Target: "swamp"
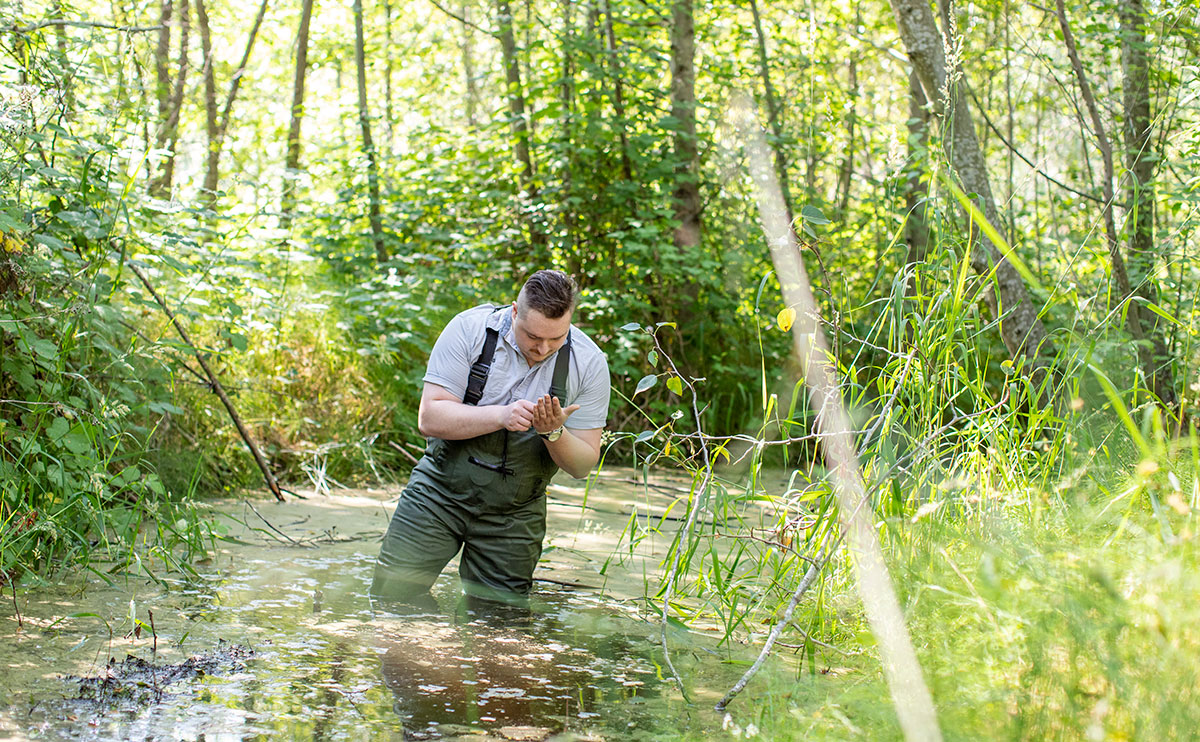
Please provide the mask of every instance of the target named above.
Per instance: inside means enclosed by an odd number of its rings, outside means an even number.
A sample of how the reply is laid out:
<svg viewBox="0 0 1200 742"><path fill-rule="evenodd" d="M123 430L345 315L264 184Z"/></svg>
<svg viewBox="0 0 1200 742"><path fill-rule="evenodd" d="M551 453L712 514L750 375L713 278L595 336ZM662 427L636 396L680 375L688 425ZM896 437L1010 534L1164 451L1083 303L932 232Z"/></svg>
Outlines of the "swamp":
<svg viewBox="0 0 1200 742"><path fill-rule="evenodd" d="M941 740L1184 740L1200 730L1200 347L1200 2L929 0L556 0L257 0L0 0L0 739L27 740ZM423 508L459 463L468 484L448 498L507 497L497 517L533 511L487 537L532 549L532 588L506 601L481 600L474 577L526 578L516 559L458 569L483 541L476 532L420 601L394 606L375 594L398 504ZM571 278L565 314L535 296L542 270ZM441 373L448 357L468 390L480 365L484 396L519 376L503 397L471 400ZM499 308L473 346L450 337L487 303ZM509 440L531 455L510 468ZM502 438L498 463L479 453Z"/></svg>

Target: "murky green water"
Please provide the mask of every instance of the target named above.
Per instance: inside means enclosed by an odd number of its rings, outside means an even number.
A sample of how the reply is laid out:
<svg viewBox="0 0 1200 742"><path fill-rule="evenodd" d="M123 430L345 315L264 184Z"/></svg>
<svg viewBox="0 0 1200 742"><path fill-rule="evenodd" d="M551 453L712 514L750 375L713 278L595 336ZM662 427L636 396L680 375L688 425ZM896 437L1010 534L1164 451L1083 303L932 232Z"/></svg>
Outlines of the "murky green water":
<svg viewBox="0 0 1200 742"><path fill-rule="evenodd" d="M607 499L592 497L596 511L581 510L562 486L551 507L550 546L537 576L566 584L538 582L531 611L519 614L480 612L463 603L452 567L434 588L438 610L410 617L373 614L366 596L379 538L391 512L384 493L357 493L278 505L256 503L262 517L301 546L282 540L243 504L226 504L225 512L243 521L230 529L240 543L225 543L213 563L199 566L206 579L164 590L151 583L91 584L80 594L61 587L22 596L22 629L13 618L5 623L0 662L0 738L58 740L241 740L245 739L354 740L445 738L532 740L674 738L688 730L697 737L720 724L705 699L722 690L731 673L713 679L712 693L694 687L703 702L687 707L664 675L656 625L637 618L631 597L640 594L642 572L623 583L599 574L599 567L610 555L637 496L635 488L607 490ZM103 675L110 657L120 660L129 654L165 665L216 649L222 639L253 649L253 655L221 672L185 679L164 687L158 703L80 701L79 682L65 676ZM712 663L702 645L687 635L677 641L675 661L694 683ZM644 541L636 558L652 566L665 542ZM126 635L139 621L149 626L152 611L154 630Z"/></svg>

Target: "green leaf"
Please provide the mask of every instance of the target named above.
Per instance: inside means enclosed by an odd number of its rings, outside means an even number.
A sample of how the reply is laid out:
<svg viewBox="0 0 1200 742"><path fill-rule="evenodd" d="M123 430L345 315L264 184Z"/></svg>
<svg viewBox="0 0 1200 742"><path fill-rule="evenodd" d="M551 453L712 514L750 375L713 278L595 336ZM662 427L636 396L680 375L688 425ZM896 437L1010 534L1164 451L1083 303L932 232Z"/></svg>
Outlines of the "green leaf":
<svg viewBox="0 0 1200 742"><path fill-rule="evenodd" d="M806 203L801 210L801 217L805 222L818 225L831 224L830 220L826 218L821 210L817 207Z"/></svg>
<svg viewBox="0 0 1200 742"><path fill-rule="evenodd" d="M638 330L642 329L641 325L635 322L631 322L622 326L620 329L624 331L631 331Z"/></svg>
<svg viewBox="0 0 1200 742"><path fill-rule="evenodd" d="M672 376L667 379L666 384L669 390L673 392L677 395L682 395L682 381L680 377L676 376Z"/></svg>
<svg viewBox="0 0 1200 742"><path fill-rule="evenodd" d="M179 415L184 414L184 409L165 401L150 401L146 404L150 411L157 414L174 414Z"/></svg>
<svg viewBox="0 0 1200 742"><path fill-rule="evenodd" d="M651 350L646 357L648 361L652 367L657 367L658 357L657 351Z"/></svg>
<svg viewBox="0 0 1200 742"><path fill-rule="evenodd" d="M246 336L239 333L229 333L229 338L234 348L241 352L245 352L248 347L248 339Z"/></svg>
<svg viewBox="0 0 1200 742"><path fill-rule="evenodd" d="M642 443L648 441L653 438L655 434L655 430L646 430L648 431L643 431L636 436L635 441L637 443Z"/></svg>
<svg viewBox="0 0 1200 742"><path fill-rule="evenodd" d="M35 339L26 341L31 351L37 355L47 360L56 360L58 356L58 350L56 345L50 340L43 338L37 338Z"/></svg>
<svg viewBox="0 0 1200 742"><path fill-rule="evenodd" d="M653 387L657 383L658 377L652 374L643 377L638 383L633 396L634 396Z"/></svg>
<svg viewBox="0 0 1200 742"><path fill-rule="evenodd" d="M63 438L70 430L70 423L64 417L56 417L47 429L46 433L51 440L56 442Z"/></svg>
<svg viewBox="0 0 1200 742"><path fill-rule="evenodd" d="M36 234L34 240L43 245L56 250L65 250L66 246L62 241L57 238L47 234Z"/></svg>
<svg viewBox="0 0 1200 742"><path fill-rule="evenodd" d="M79 425L74 428L64 437L62 442L70 452L80 456L84 456L93 453L94 447L91 440Z"/></svg>

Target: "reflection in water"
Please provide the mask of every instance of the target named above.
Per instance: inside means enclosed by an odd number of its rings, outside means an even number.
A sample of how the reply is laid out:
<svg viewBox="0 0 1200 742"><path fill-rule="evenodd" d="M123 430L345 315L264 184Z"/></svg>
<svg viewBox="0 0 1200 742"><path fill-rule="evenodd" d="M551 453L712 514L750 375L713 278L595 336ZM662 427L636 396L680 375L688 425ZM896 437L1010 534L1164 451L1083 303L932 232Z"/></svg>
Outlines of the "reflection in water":
<svg viewBox="0 0 1200 742"><path fill-rule="evenodd" d="M379 620L377 633L384 682L395 698L394 708L409 735L435 737L469 728L498 729L518 727L547 734L589 726L588 720L600 716L598 709L639 703L644 697L657 695L655 665L644 655L650 648L648 643L639 650L624 636L597 632L582 615L569 609L584 604L583 596L558 595L555 604L535 600L531 608L464 600L451 618L425 613Z"/></svg>

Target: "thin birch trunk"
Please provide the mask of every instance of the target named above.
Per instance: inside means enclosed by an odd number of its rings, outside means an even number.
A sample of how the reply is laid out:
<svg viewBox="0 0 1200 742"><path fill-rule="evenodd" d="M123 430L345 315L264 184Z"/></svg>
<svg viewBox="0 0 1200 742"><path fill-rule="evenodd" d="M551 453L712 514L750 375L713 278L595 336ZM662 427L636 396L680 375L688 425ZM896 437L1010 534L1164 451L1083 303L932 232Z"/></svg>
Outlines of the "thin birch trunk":
<svg viewBox="0 0 1200 742"><path fill-rule="evenodd" d="M506 77L506 92L509 106L510 126L513 138L514 155L519 167L519 178L523 210L529 230L531 246L535 247L535 260L541 260L547 243L546 237L532 206L538 201L539 193L534 179L535 173L530 147L530 131L526 115L526 103L522 87L520 67L513 28L513 17L509 0L496 0L496 10L498 31Z"/></svg>
<svg viewBox="0 0 1200 742"><path fill-rule="evenodd" d="M1145 27L1149 19L1142 0L1125 0L1118 4L1121 44L1121 61L1124 80L1123 94L1126 165L1130 175L1127 201L1132 212L1127 216L1129 268L1132 292L1150 305L1159 305L1155 270L1158 260L1154 232L1156 209L1154 190L1155 164L1159 157L1152 136L1154 119L1151 108L1150 65ZM1173 359L1156 313L1139 306L1139 322L1148 347L1139 356L1149 352L1148 363L1143 366L1147 385L1168 410L1179 407L1172 367Z"/></svg>
<svg viewBox="0 0 1200 742"><path fill-rule="evenodd" d="M477 113L479 97L474 60L474 38L470 24L469 10L470 6L464 1L461 6L462 23L461 58L463 69L466 94L465 105L467 121L472 129L478 129Z"/></svg>
<svg viewBox="0 0 1200 742"><path fill-rule="evenodd" d="M849 62L848 69L850 90L849 94L851 105L846 119L847 141L845 152L839 174L839 179L837 188L839 213L845 216L849 205L853 174L856 136L857 102L859 91L857 60L852 58Z"/></svg>
<svg viewBox="0 0 1200 742"><path fill-rule="evenodd" d="M632 167L628 139L624 89L615 35L611 0L601 0L603 4L605 44L606 51L613 83L614 126L620 143L621 170L625 181L633 181Z"/></svg>
<svg viewBox="0 0 1200 742"><path fill-rule="evenodd" d="M671 114L676 126L673 139L676 163L674 201L674 215L679 224L674 231L674 244L682 255L701 245L701 201L699 189L699 170L697 137L696 133L694 48L695 36L692 0L674 0L672 4L671 55L672 84L671 91Z"/></svg>
<svg viewBox="0 0 1200 742"><path fill-rule="evenodd" d="M361 0L354 0L353 11L355 22L355 63L356 67L359 116L364 152L367 158L369 201L369 219L373 243L378 263L384 263L388 257L383 235L378 167L375 147L372 139L367 94L367 86L365 56L365 39L362 4Z"/></svg>
<svg viewBox="0 0 1200 742"><path fill-rule="evenodd" d="M176 76L172 83L165 58L169 55L170 31L166 31L166 53L159 57L165 32L160 31L159 45L156 49L156 64L161 62L158 79L159 83L159 126L156 137L156 147L166 152L158 174L150 183L150 195L159 198L170 198L173 188L176 143L178 138L178 129L188 69L188 52L190 21L190 0L180 0L178 11L180 34ZM165 20L169 22L172 12L167 6L173 0L165 0L162 7ZM164 98L164 91L169 91Z"/></svg>
<svg viewBox="0 0 1200 742"><path fill-rule="evenodd" d="M563 247L567 254L571 275L580 275L582 266L576 250L576 230L575 207L572 202L574 151L573 124L574 110L574 0L560 0L563 24L560 99L561 168L560 172L561 194L561 204L564 230Z"/></svg>
<svg viewBox="0 0 1200 742"><path fill-rule="evenodd" d="M775 168L790 222L793 206L790 191L787 155L783 143L781 111L771 79L768 53L757 0L749 0L755 29L760 70L768 116L768 123L773 136L772 146Z"/></svg>
<svg viewBox="0 0 1200 742"><path fill-rule="evenodd" d="M215 199L219 184L219 165L231 117L231 111L238 94L241 81L266 12L269 0L263 0L250 31L244 51L231 80L215 131L210 133L207 150L205 177L202 194L207 203L211 204ZM198 7L203 4L203 0L196 0Z"/></svg>
<svg viewBox="0 0 1200 742"><path fill-rule="evenodd" d="M297 34L297 47L293 89L292 107L291 107L281 202L281 226L289 228L296 205L296 190L298 182L301 152L301 131L304 114L305 87L308 64L307 60L310 24L314 0L302 0L302 11Z"/></svg>
<svg viewBox="0 0 1200 742"><path fill-rule="evenodd" d="M394 147L393 104L393 89L392 82L393 68L392 45L392 9L390 0L384 0L383 4L384 16L384 28L385 40L384 47L385 67L384 71L385 91L384 120L387 140L386 152L391 153Z"/></svg>
<svg viewBox="0 0 1200 742"><path fill-rule="evenodd" d="M925 200L928 194L928 188L922 176L926 169L925 165L928 159L929 116L926 98L915 70L910 72L909 83L908 156L906 168L905 189L906 217L904 235L907 246L905 268L908 273L906 295L913 298L919 295L917 264L925 260L928 250L929 225L927 221Z"/></svg>
<svg viewBox="0 0 1200 742"><path fill-rule="evenodd" d="M1134 292L1120 247L1113 211L1115 167L1113 151L1090 84L1082 65L1062 0L1056 0L1056 11L1068 56L1090 119L1096 141L1102 155L1103 171L1102 181L1104 200L1102 212L1106 239L1113 275L1116 281L1121 303L1128 302L1125 310L1126 324L1137 349L1138 363L1148 386L1154 391L1155 381L1157 377L1153 345L1146 336L1142 318L1143 308L1133 297Z"/></svg>

